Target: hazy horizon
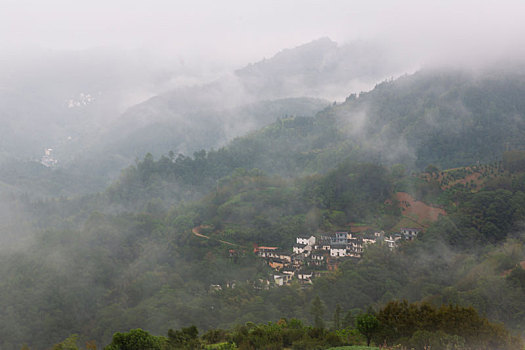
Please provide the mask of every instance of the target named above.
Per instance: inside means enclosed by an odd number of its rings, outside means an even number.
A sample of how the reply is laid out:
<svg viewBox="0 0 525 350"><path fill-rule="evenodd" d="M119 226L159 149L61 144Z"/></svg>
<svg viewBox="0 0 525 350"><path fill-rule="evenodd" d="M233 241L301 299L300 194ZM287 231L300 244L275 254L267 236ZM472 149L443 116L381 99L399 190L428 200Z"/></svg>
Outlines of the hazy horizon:
<svg viewBox="0 0 525 350"><path fill-rule="evenodd" d="M388 46L400 56L417 57L421 64L459 60L480 61L492 59L499 60L522 55L521 35L525 30L525 3L518 1L446 1L436 2L407 0L398 2L378 1L369 2L343 1L322 2L318 1L253 1L248 3L239 1L214 2L210 1L172 1L157 0L149 2L115 0L111 2L93 1L87 3L53 0L44 3L33 0L17 1L5 0L0 3L0 49L7 55L15 51L22 55L41 52L80 51L104 48L124 50L126 55L142 52L167 66L178 65L202 70L203 75L234 69L272 56L283 49L292 48L322 37L328 37L341 45L354 41L366 41Z"/></svg>

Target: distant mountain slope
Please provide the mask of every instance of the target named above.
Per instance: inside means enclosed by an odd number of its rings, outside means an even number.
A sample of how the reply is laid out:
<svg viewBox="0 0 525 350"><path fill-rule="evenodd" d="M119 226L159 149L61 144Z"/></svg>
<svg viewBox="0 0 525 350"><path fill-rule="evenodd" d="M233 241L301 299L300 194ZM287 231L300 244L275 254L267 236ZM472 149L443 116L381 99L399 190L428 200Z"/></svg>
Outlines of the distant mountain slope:
<svg viewBox="0 0 525 350"><path fill-rule="evenodd" d="M366 89L384 78L407 70L407 62L393 59L383 46L359 42L339 45L326 37L300 46L279 52L275 56L247 66L213 81L190 86L183 84L166 91L171 79L184 75L184 68L175 64L167 70L157 67L151 59L134 52L107 52L103 49L90 52L62 53L42 55L41 63L5 61L10 64L0 71L0 124L5 135L0 141L0 160L38 161L46 149L51 148L59 166L73 173L87 174L97 182L100 189L117 177L121 170L149 152L157 156L170 152L190 154L198 150L221 147L230 140L274 122L278 118L294 115L311 117L328 105L328 100L340 99L351 92ZM120 112L125 107L154 93L158 95Z"/></svg>
<svg viewBox="0 0 525 350"><path fill-rule="evenodd" d="M340 45L328 38L321 38L292 49L284 49L271 58L247 66L234 72L247 92L254 94L262 94L268 98L291 96L321 96L325 98L339 99L350 93L369 89L377 82L386 78L411 70L413 67L410 61L406 59L401 60L392 55L385 46L367 42L352 42Z"/></svg>
<svg viewBox="0 0 525 350"><path fill-rule="evenodd" d="M359 96L350 95L344 103L324 109L314 117L300 117L282 118L264 128L237 139L217 151L199 152L192 157L164 158L156 162L150 158L126 172L114 189L118 192L133 193L136 203L154 198L164 198L169 193L169 201L178 198L181 193L191 188L192 199L198 193L203 194L215 186L217 180L228 175L237 168L260 169L267 174L276 174L290 178L329 171L346 159L392 165L399 163L411 170L421 170L432 164L442 168L472 165L479 161L485 163L500 160L505 148L525 149L525 78L521 75L485 73L477 75L458 71L426 71L377 85L375 89Z"/></svg>
<svg viewBox="0 0 525 350"><path fill-rule="evenodd" d="M247 66L208 84L177 88L154 97L129 109L117 120L107 127L107 132L100 136L93 150L104 149L104 153L113 153L132 160L136 157L142 157L149 152L157 156L169 152L192 154L195 150L220 147L230 140L274 122L276 118L293 115L310 117L328 105L327 99L342 98L351 92L367 89L377 82L400 71L405 72L409 64L394 61L384 47L359 42L339 45L326 37L294 48L281 51L271 58Z"/></svg>
<svg viewBox="0 0 525 350"><path fill-rule="evenodd" d="M333 108L329 113L336 116L342 129L347 133L348 137L359 141L362 147L377 153L379 161L386 163L404 163L421 169L432 163L438 166L446 168L473 164L479 161L486 163L500 159L505 148L525 149L525 76L520 70L503 72L488 71L481 73L447 70L427 70L377 85L372 91L355 96L350 96L345 103Z"/></svg>
<svg viewBox="0 0 525 350"><path fill-rule="evenodd" d="M191 154L202 149L219 148L234 138L248 133L289 115L297 115L312 116L329 105L325 100L309 98L299 98L257 102L228 109L205 108L192 110L191 106L186 110L179 111L175 108L167 108L162 105L167 101L159 96L154 104L162 107L152 107L153 102L130 109L124 117L106 132L98 136L98 142L81 154L77 158L70 166L72 170L107 179L115 179L122 169L132 164L135 159L141 158L148 153L158 156L167 154L172 151L176 154Z"/></svg>
<svg viewBox="0 0 525 350"><path fill-rule="evenodd" d="M310 98L294 98L252 103L228 109L214 109L210 107L199 106L179 109L175 107L164 111L161 118L144 121L151 106L139 106L130 110L124 118L105 136L108 140L104 148L116 151L122 155L133 158L137 156L142 156L148 152L158 155L165 154L171 151L178 153L190 154L201 149L215 148L223 145L234 138L241 136L274 122L277 118L281 118L288 115L313 116L320 110L327 107L329 103L325 100ZM155 104L162 105L162 101Z"/></svg>
<svg viewBox="0 0 525 350"><path fill-rule="evenodd" d="M4 52L0 69L0 127L2 134L0 141L0 152L8 158L27 160L40 158L46 148L52 148L61 161L67 161L71 155L84 148L91 136L120 114L124 108L137 102L157 91L148 92L154 82L158 85L162 84L154 68L147 66L145 56L138 52L98 48L89 50L67 52L40 50L35 52L19 53ZM78 150L74 148L81 143Z"/></svg>

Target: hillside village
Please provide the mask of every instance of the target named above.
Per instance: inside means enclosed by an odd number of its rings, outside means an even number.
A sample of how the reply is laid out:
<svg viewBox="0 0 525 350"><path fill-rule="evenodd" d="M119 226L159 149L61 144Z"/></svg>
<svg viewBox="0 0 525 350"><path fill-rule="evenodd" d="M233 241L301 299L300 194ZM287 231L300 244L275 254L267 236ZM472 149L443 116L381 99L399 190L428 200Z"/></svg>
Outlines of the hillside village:
<svg viewBox="0 0 525 350"><path fill-rule="evenodd" d="M383 244L392 250L398 246L398 242L402 240L410 241L415 239L422 228L401 228L400 232L393 235L388 235L381 231L356 236L348 232L337 232L329 234L323 234L297 237L291 252L282 250L277 247L258 246L254 248L254 253L268 263L277 273L273 275L273 282L278 286L288 285L294 278L305 284L311 284L314 277L325 271L332 271L337 269L339 264L346 259L360 259L366 246L372 244Z"/></svg>

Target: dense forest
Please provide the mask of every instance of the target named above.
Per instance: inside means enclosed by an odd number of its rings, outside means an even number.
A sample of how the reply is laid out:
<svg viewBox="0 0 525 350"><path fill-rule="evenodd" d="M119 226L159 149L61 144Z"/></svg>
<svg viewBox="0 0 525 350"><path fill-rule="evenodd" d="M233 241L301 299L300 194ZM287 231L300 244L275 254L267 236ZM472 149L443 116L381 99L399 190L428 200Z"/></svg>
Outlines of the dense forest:
<svg viewBox="0 0 525 350"><path fill-rule="evenodd" d="M184 327L179 330L168 329L167 336L155 336L141 329L134 329L124 333L115 333L110 344L105 349L115 350L130 349L229 349L326 349L369 350L380 349L368 347L373 339L385 349L389 349L388 344L396 343L405 347L421 349L430 347L437 350L456 349L517 349L523 346L520 339L512 336L500 325L491 323L472 308L445 306L437 308L429 304L409 304L405 301L401 302L390 302L377 312L354 315L350 313L343 317L340 306L334 311L332 327L326 328L321 318L324 312L322 303L318 297L312 302L311 311L315 318L314 326L306 326L299 320L282 318L275 323L255 324L251 322L228 329L211 329L199 336L199 331L196 326ZM77 340L78 336L74 335L53 346L53 349L78 349ZM94 346L94 342L87 342L87 349ZM355 346L366 342L367 346Z"/></svg>
<svg viewBox="0 0 525 350"><path fill-rule="evenodd" d="M190 155L168 153L159 157L148 154L126 170L102 192L90 192L91 180L67 183L67 170L37 167L28 177L19 176L29 164L1 168L2 206L6 206L0 262L0 348L19 349L25 344L31 349L68 349L79 344L120 349L130 336L142 339L152 348L191 348L222 343L222 348L320 348L371 343L420 347L431 344L434 349L454 343L457 349L516 349L525 330L525 271L520 264L525 258L522 224L525 217L525 173L523 150L525 80L519 75L424 71L380 84L370 92L349 96L346 102L323 109L315 117L286 116L219 149L203 150ZM253 254L253 245L274 245L290 251L297 235L350 230L353 224L391 233L410 223L425 228L415 241L403 242L395 251L378 244L366 248L361 259L345 259L336 271L325 271L308 286L295 282L283 287L265 287L273 269ZM417 200L441 209L447 214L424 222L407 214L397 197L398 193L407 193ZM368 335L363 326L368 321L374 331ZM196 226L205 237L195 235ZM65 189L57 193L52 186Z"/></svg>

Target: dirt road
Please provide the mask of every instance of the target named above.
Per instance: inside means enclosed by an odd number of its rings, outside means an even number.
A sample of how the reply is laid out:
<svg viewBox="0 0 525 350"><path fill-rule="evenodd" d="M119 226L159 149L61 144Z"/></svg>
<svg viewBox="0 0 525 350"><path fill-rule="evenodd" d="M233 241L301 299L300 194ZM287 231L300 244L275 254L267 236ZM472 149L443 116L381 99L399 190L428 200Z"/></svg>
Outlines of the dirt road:
<svg viewBox="0 0 525 350"><path fill-rule="evenodd" d="M192 229L192 232L195 236L207 239L212 239L224 244L231 245L229 246L244 247L240 245L233 243L218 239L212 238L208 236L204 235L200 233L200 229L204 227L202 226L197 226Z"/></svg>

